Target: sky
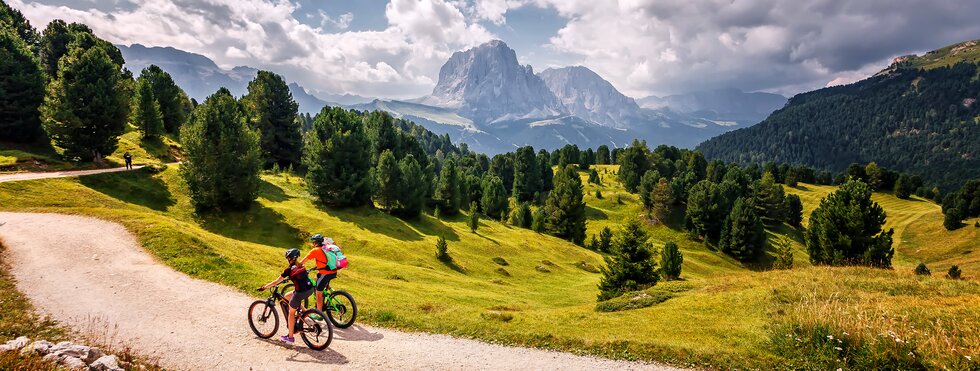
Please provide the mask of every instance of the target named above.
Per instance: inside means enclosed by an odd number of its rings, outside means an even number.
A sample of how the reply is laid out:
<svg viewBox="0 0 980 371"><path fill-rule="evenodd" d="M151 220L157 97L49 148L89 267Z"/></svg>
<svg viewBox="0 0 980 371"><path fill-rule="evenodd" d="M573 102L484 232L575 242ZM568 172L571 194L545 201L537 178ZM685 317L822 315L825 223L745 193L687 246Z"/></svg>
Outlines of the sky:
<svg viewBox="0 0 980 371"><path fill-rule="evenodd" d="M883 69L896 56L924 52L958 42L980 38L980 5L973 1L951 0L389 0L277 0L4 0L21 11L40 30L53 19L85 22L101 37L115 43L166 46L205 55L223 67L242 65L274 71L308 88L325 93L346 93L385 98L411 98L429 94L437 81L440 66L454 53L494 39L501 39L517 52L519 61L539 71L552 67L579 65L589 67L626 94L637 98L730 87L790 95L831 85L855 82Z"/></svg>

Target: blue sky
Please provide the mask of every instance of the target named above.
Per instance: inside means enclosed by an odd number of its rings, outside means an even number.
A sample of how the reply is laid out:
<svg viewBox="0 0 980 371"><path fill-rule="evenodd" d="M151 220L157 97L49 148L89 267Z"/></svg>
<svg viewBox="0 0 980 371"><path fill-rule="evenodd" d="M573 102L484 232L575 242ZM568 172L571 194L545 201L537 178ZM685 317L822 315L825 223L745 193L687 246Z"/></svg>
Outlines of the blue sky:
<svg viewBox="0 0 980 371"><path fill-rule="evenodd" d="M306 0L7 0L8 4L21 10L38 29L57 18L89 24L100 36L114 43L172 47L204 55L227 67L242 65L272 70L317 91L391 98L410 98L428 94L437 81L439 68L453 52L499 38L515 50L521 63L532 65L537 72L549 67L586 65L629 96L640 97L728 87L790 95L824 86L852 82L868 76L887 66L892 58L980 37L980 8L973 2L953 0L448 0L330 1Z"/></svg>

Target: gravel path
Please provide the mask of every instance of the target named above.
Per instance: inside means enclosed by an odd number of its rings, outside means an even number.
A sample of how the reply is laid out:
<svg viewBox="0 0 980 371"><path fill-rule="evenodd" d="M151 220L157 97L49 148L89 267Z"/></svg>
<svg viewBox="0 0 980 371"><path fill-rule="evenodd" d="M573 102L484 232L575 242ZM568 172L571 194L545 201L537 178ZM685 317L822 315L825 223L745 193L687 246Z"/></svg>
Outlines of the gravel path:
<svg viewBox="0 0 980 371"><path fill-rule="evenodd" d="M583 370L670 369L660 365L615 361L526 348L508 347L439 335L408 333L357 325L345 330L336 330L332 346L323 352L310 351L297 337L297 345L287 345L254 337L247 324L246 308L254 299L224 286L188 277L159 263L141 248L134 236L118 224L87 217L52 214L0 212L0 236L8 250L4 259L9 261L19 290L27 294L37 309L80 331L91 331L91 318L99 318L113 325L117 345L128 345L137 353L157 359L162 366L173 369L260 370L285 369L293 370L346 368L361 369L409 369L413 370L456 369L576 369Z"/></svg>
<svg viewBox="0 0 980 371"><path fill-rule="evenodd" d="M6 182L28 180L40 179L57 178L89 175L116 172L127 171L126 167L119 167L117 168L100 169L90 170L62 171L54 172L29 172L5 174L0 174L0 183ZM139 169L143 167L143 165L133 166L133 170Z"/></svg>

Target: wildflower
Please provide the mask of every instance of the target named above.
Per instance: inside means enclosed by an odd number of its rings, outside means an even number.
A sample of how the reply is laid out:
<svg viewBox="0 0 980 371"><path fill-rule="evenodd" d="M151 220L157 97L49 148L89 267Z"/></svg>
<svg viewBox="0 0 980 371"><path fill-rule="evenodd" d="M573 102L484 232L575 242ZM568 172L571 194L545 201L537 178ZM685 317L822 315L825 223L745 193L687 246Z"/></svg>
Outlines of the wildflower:
<svg viewBox="0 0 980 371"><path fill-rule="evenodd" d="M831 335L829 335L826 337L830 340L832 340L835 338Z"/></svg>
<svg viewBox="0 0 980 371"><path fill-rule="evenodd" d="M845 336L848 336L850 334L846 332L843 332L844 337Z"/></svg>
<svg viewBox="0 0 980 371"><path fill-rule="evenodd" d="M834 349L838 351L842 351L842 348L840 347L835 347Z"/></svg>
<svg viewBox="0 0 980 371"><path fill-rule="evenodd" d="M972 357L968 355L963 356L969 361L972 361Z"/></svg>
<svg viewBox="0 0 980 371"><path fill-rule="evenodd" d="M898 343L903 343L903 341L899 338L896 337L895 340Z"/></svg>

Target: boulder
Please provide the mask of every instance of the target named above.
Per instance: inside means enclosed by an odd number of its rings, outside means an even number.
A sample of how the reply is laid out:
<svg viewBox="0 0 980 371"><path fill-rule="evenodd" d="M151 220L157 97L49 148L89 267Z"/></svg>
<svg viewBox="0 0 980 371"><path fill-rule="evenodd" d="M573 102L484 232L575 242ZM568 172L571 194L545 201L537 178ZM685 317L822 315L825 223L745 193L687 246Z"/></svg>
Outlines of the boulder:
<svg viewBox="0 0 980 371"><path fill-rule="evenodd" d="M0 346L0 352L13 351L18 351L26 346L30 343L30 339L25 336L22 336L15 339L11 340Z"/></svg>
<svg viewBox="0 0 980 371"><path fill-rule="evenodd" d="M100 358L93 362L89 365L91 370L100 371L122 371L124 370L119 364L118 358L114 355L107 355Z"/></svg>
<svg viewBox="0 0 980 371"><path fill-rule="evenodd" d="M73 357L81 359L87 359L92 348L82 345L70 345L62 348L52 352L52 353L58 356L67 357Z"/></svg>
<svg viewBox="0 0 980 371"><path fill-rule="evenodd" d="M26 355L30 354L45 355L49 353L51 348L54 344L51 343L45 340L40 340L32 343L28 345L21 349L21 354Z"/></svg>
<svg viewBox="0 0 980 371"><path fill-rule="evenodd" d="M70 370L88 370L88 365L84 361L76 357L67 356L61 358L59 363L64 366Z"/></svg>

